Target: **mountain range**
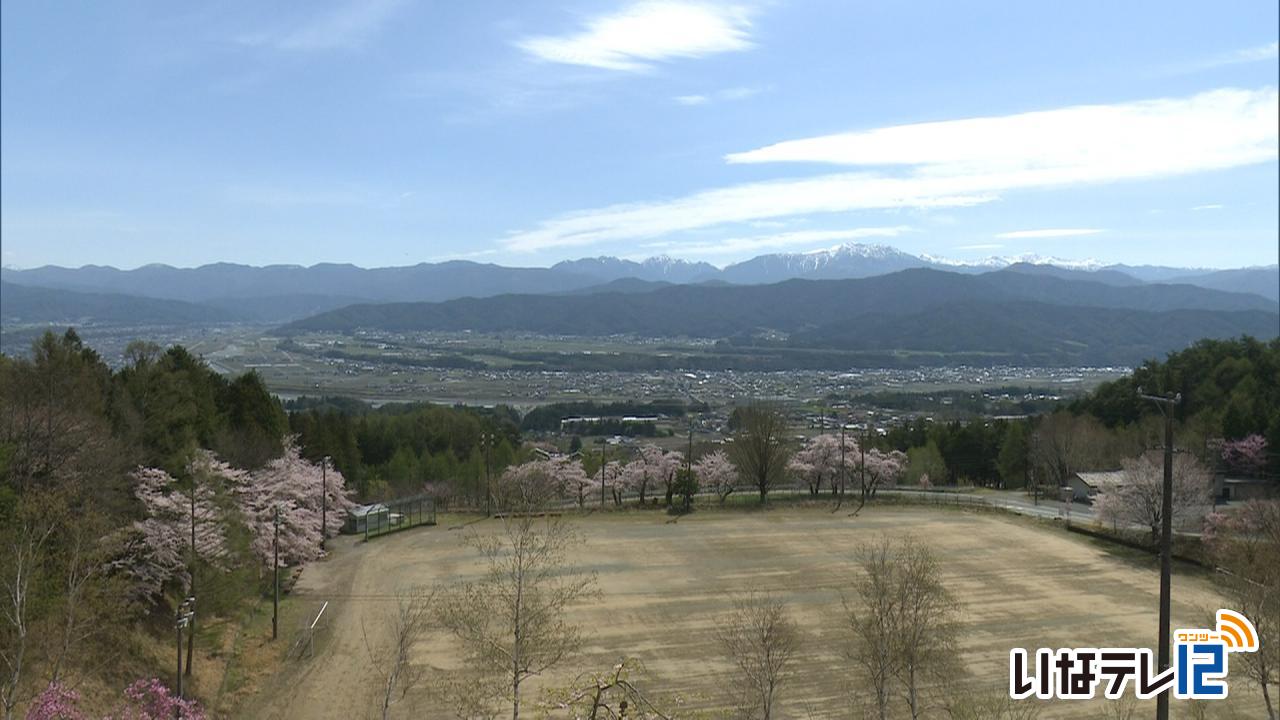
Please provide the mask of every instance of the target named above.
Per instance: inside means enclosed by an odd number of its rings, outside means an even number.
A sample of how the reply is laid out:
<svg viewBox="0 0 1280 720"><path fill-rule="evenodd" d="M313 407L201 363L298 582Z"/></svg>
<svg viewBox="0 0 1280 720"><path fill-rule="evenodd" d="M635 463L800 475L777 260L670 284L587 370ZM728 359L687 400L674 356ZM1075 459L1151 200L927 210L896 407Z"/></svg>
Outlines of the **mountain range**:
<svg viewBox="0 0 1280 720"><path fill-rule="evenodd" d="M1280 331L1277 303L1260 296L1175 284L1111 284L1078 278L1084 272L1016 265L1002 270L977 275L917 268L867 278L834 280L791 280L768 285L684 284L629 282L619 289L603 288L591 294L505 295L487 298L463 298L437 303L398 303L349 306L285 325L279 333L379 331L521 331L560 334L716 337L734 346L873 353L962 354L995 362L1056 365L1131 364L1180 348L1201 337L1223 338L1246 334L1269 340Z"/></svg>
<svg viewBox="0 0 1280 720"><path fill-rule="evenodd" d="M6 323L174 324L219 322L286 323L354 305L444 301L505 295L538 295L647 292L662 284L698 286L743 286L775 284L789 280L837 280L871 278L913 269L945 270L948 274L984 276L1000 269L1121 288L1174 283L1280 300L1280 268L1273 266L1215 271L1155 266L1130 266L1034 257L992 258L970 263L907 253L889 246L851 243L821 251L764 254L723 268L661 256L638 261L609 257L586 258L561 262L549 268L521 268L462 261L367 269L345 264L251 266L221 263L191 268L150 265L127 271L101 265L72 268L49 266L25 270L1 269L0 320ZM171 301L167 305L143 300Z"/></svg>

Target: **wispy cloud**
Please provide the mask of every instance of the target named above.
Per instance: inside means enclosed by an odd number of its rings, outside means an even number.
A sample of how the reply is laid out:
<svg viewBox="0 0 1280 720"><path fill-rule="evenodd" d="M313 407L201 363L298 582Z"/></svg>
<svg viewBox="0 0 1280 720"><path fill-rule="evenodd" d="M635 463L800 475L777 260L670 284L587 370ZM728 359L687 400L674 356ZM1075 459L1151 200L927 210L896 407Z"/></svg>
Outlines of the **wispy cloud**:
<svg viewBox="0 0 1280 720"><path fill-rule="evenodd" d="M635 3L618 12L589 19L580 31L564 35L527 37L517 42L517 46L536 57L546 61L637 73L652 68L654 63L683 58L695 58L718 53L745 50L753 46L750 37L750 13L744 6L694 2L658 1Z"/></svg>
<svg viewBox="0 0 1280 720"><path fill-rule="evenodd" d="M1256 62L1274 59L1280 56L1280 42L1272 42L1268 44L1236 51L1229 56L1233 58L1238 62Z"/></svg>
<svg viewBox="0 0 1280 720"><path fill-rule="evenodd" d="M958 246L954 249L961 250L971 251L976 250L990 250L1003 248L1004 244L988 243L977 244Z"/></svg>
<svg viewBox="0 0 1280 720"><path fill-rule="evenodd" d="M733 101L744 100L764 92L765 88L744 86L724 89L708 94L681 95L674 98L677 103L690 106L703 105L716 101Z"/></svg>
<svg viewBox="0 0 1280 720"><path fill-rule="evenodd" d="M1191 210L1196 211L1204 211L1219 210L1224 209L1225 206L1222 204L1205 204L1192 207Z"/></svg>
<svg viewBox="0 0 1280 720"><path fill-rule="evenodd" d="M1026 114L899 126L790 141L727 156L730 163L801 162L869 166L872 170L741 184L706 190L668 201L620 204L565 214L504 238L501 245L518 252L650 237L725 224L814 214L876 209L961 207L991 202L1004 192L1173 176L1276 160L1277 154L1278 95L1274 87L1257 90L1223 89L1188 97L1111 105L1079 106Z"/></svg>
<svg viewBox="0 0 1280 720"><path fill-rule="evenodd" d="M280 50L311 51L346 49L360 46L373 37L393 16L395 12L402 4L402 0L348 0L298 26L282 31L250 34L241 36L238 40L241 44L273 47Z"/></svg>
<svg viewBox="0 0 1280 720"><path fill-rule="evenodd" d="M793 140L726 156L730 163L800 162L866 166L871 165L917 166L921 175L933 177L1004 174L1028 184L1101 181L1182 173L1264 161L1277 157L1277 89L1248 90L1227 88L1187 97L1108 105L1088 105L1012 115L904 125Z"/></svg>
<svg viewBox="0 0 1280 720"><path fill-rule="evenodd" d="M886 227L866 227L837 230L805 231L733 237L711 241L686 242L680 241L666 241L647 243L641 246L649 250L661 250L665 253L681 257L726 257L760 250L792 248L798 246L810 247L824 243L841 242L880 237L895 237L914 230L909 226L890 226Z"/></svg>
<svg viewBox="0 0 1280 720"><path fill-rule="evenodd" d="M994 237L1001 239L1030 239L1051 238L1085 236L1103 233L1106 229L1094 228L1050 228L1046 229L1037 229L1013 231L996 234Z"/></svg>
<svg viewBox="0 0 1280 720"><path fill-rule="evenodd" d="M624 204L567 214L544 222L534 229L513 234L502 240L503 246L512 251L533 252L555 247L582 247L604 242L661 236L673 233L725 224L808 214L897 207L950 207L975 205L991 201L995 196L952 193L946 185L921 184L864 173L849 173L812 178L750 183L705 191L667 202Z"/></svg>

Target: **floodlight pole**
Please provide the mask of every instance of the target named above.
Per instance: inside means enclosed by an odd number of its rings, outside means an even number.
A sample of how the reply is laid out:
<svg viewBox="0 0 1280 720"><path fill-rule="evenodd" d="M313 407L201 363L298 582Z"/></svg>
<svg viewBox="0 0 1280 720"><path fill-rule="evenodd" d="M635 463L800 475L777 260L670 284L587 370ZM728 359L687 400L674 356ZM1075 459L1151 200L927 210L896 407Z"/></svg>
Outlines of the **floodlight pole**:
<svg viewBox="0 0 1280 720"><path fill-rule="evenodd" d="M1155 402L1160 409L1165 421L1162 504L1161 509L1160 582L1159 637L1157 673L1161 673L1170 667L1171 559L1173 468L1173 407L1181 403L1181 395L1156 396L1143 394L1143 389L1138 387L1138 397ZM1169 720L1169 693L1167 689L1157 696L1157 720Z"/></svg>

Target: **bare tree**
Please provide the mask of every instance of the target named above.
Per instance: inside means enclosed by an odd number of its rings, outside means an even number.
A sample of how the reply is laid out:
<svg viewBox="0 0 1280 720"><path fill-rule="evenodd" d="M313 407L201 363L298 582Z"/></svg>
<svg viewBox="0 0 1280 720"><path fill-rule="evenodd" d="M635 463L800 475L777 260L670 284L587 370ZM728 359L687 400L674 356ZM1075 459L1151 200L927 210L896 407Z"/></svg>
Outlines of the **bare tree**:
<svg viewBox="0 0 1280 720"><path fill-rule="evenodd" d="M727 655L732 659L740 674L744 696L743 711L763 720L768 720L772 717L779 690L789 676L791 663L799 644L799 632L781 600L767 595L749 595L735 601L733 610L720 619L717 636Z"/></svg>
<svg viewBox="0 0 1280 720"><path fill-rule="evenodd" d="M900 594L896 591L895 562L892 546L888 538L882 539L864 548L861 561L863 575L854 586L856 598L842 597L848 627L851 632L852 642L847 654L874 693L877 716L882 720L887 718L893 678L899 672L898 629L901 614L898 604Z"/></svg>
<svg viewBox="0 0 1280 720"><path fill-rule="evenodd" d="M417 589L397 592L397 607L395 613L388 617L386 623L387 635L390 641L387 647L375 651L370 642L367 631L364 635L366 647L372 662L382 679L379 695L379 705L382 719L387 720L391 715L391 707L400 702L423 678L423 668L412 663L411 657L413 648L422 638L428 630L433 593Z"/></svg>
<svg viewBox="0 0 1280 720"><path fill-rule="evenodd" d="M474 671L501 675L505 694L511 704L513 720L519 720L522 682L555 666L580 647L580 630L565 619L566 609L595 594L595 576L570 566L566 557L567 550L581 543L581 538L561 518L552 516L537 517L528 514L505 518L502 531L491 535L472 535L468 540L480 553L486 565L482 579L461 584L446 596L440 607L440 623L461 642Z"/></svg>
<svg viewBox="0 0 1280 720"><path fill-rule="evenodd" d="M884 537L862 550L863 577L855 584L857 598L843 600L853 641L850 655L874 691L878 717L887 717L890 700L896 691L901 693L913 720L922 716L927 709L921 693L928 683L941 684L954 675L957 660L958 610L955 598L943 585L936 556L928 547L908 537L898 541Z"/></svg>
<svg viewBox="0 0 1280 720"><path fill-rule="evenodd" d="M1259 646L1256 652L1234 654L1232 668L1243 668L1245 676L1260 688L1269 719L1276 720L1279 715L1270 689L1280 682L1280 561L1280 500L1255 500L1248 502L1230 515L1212 515L1203 537L1222 576L1216 584L1229 600L1231 608L1242 613L1252 621L1259 636Z"/></svg>
<svg viewBox="0 0 1280 720"><path fill-rule="evenodd" d="M34 592L41 578L42 569L48 550L47 544L55 528L55 524L46 518L40 518L38 512L23 513L15 519L3 533L0 549L0 587L4 594L0 615L4 620L4 626L0 631L0 657L5 667L5 675L0 688L0 704L3 708L5 720L13 720L27 666L27 656L32 639Z"/></svg>
<svg viewBox="0 0 1280 720"><path fill-rule="evenodd" d="M59 682L71 658L77 658L83 666L86 657L84 644L107 637L116 620L129 612L129 603L125 598L127 594L121 580L107 575L108 560L113 546L103 540L109 533L109 523L101 514L91 509L86 509L78 513L75 521L62 523L61 536L61 557L55 626L49 634L49 682Z"/></svg>
<svg viewBox="0 0 1280 720"><path fill-rule="evenodd" d="M1008 691L1003 688L984 692L969 691L953 688L948 693L945 711L950 720L1038 720L1043 706L1034 700L1015 700L1009 697Z"/></svg>
<svg viewBox="0 0 1280 720"><path fill-rule="evenodd" d="M928 547L906 537L901 543L897 553L896 566L899 619L897 623L898 633L896 673L913 719L918 719L924 711L921 695L921 681L943 679L955 669L957 657L956 641L959 630L957 600L941 582L940 571L935 555Z"/></svg>
<svg viewBox="0 0 1280 720"><path fill-rule="evenodd" d="M741 424L730 446L730 459L743 478L757 489L762 504L766 501L768 492L785 481L790 454L786 438L787 426L786 419L776 407L762 403L753 403L740 414Z"/></svg>
<svg viewBox="0 0 1280 720"><path fill-rule="evenodd" d="M1134 524L1149 529L1152 545L1158 542L1162 523L1163 475L1162 461L1148 454L1123 461L1123 476L1119 483L1102 489L1094 504L1099 518L1113 523ZM1208 471L1189 455L1176 455L1173 468L1172 520L1175 527L1194 517L1202 517L1210 507L1212 496L1212 480Z"/></svg>
<svg viewBox="0 0 1280 720"><path fill-rule="evenodd" d="M637 684L638 677L644 674L644 665L637 658L623 658L606 672L596 672L580 675L568 690L555 693L551 703L552 709L569 710L574 718L589 720L620 720L624 718L670 720L670 715L659 708Z"/></svg>
<svg viewBox="0 0 1280 720"><path fill-rule="evenodd" d="M1031 486L1038 496L1041 484L1047 484L1055 493L1057 488L1067 484L1074 473L1102 463L1107 454L1108 436L1091 416L1076 416L1067 411L1060 411L1043 417L1039 422L1031 437L1031 459L1034 471Z"/></svg>

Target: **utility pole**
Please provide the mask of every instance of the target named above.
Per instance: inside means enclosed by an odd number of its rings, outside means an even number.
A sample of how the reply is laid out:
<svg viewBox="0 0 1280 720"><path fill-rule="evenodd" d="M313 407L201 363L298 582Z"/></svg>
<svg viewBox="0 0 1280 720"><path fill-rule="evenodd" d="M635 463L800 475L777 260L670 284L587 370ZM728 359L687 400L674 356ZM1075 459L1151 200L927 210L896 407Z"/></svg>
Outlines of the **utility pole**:
<svg viewBox="0 0 1280 720"><path fill-rule="evenodd" d="M691 508L690 504L692 496L691 492L693 476L692 465L693 443L693 421L691 417L690 421L688 437L688 447L686 455L686 462L685 493L684 497L685 505L684 510L687 514Z"/></svg>
<svg viewBox="0 0 1280 720"><path fill-rule="evenodd" d="M184 691L183 682L183 656L182 643L184 626L182 609L179 608L175 615L175 636L177 652L176 659L177 666L176 673L176 696L181 700Z"/></svg>
<svg viewBox="0 0 1280 720"><path fill-rule="evenodd" d="M1171 542L1172 528L1173 442L1173 408L1181 403L1181 394L1162 396L1145 395L1140 386L1137 391L1140 398L1154 402L1160 409L1165 421L1163 487L1161 511L1160 580L1159 637L1157 673L1163 673L1170 665ZM1167 689L1157 696L1157 720L1169 720L1169 693Z"/></svg>
<svg viewBox="0 0 1280 720"><path fill-rule="evenodd" d="M601 507L605 507L605 484L606 462L607 439L603 437L601 439L601 464L600 473L601 495Z"/></svg>
<svg viewBox="0 0 1280 720"><path fill-rule="evenodd" d="M175 614L176 663L176 695L179 700L184 699L183 666L183 650L182 646L183 630L190 624L194 614L194 597L189 596L182 601ZM180 708L175 706L175 719L180 720Z"/></svg>
<svg viewBox="0 0 1280 720"><path fill-rule="evenodd" d="M865 503L867 490L866 477L866 447L868 440L868 434L864 426L859 445L860 455L860 463L859 467L860 475L860 502Z"/></svg>
<svg viewBox="0 0 1280 720"><path fill-rule="evenodd" d="M273 509L273 523L274 527L273 544L273 606L272 629L272 640L278 639L278 615L279 593L279 569L278 550L280 515L279 507L277 504Z"/></svg>
<svg viewBox="0 0 1280 720"><path fill-rule="evenodd" d="M322 458L322 520L321 549L324 550L326 546L327 532L327 466L331 457L327 455Z"/></svg>
<svg viewBox="0 0 1280 720"><path fill-rule="evenodd" d="M190 549L189 584L188 593L190 601L194 604L197 553L196 546L196 506L197 476L194 472L191 477L190 512ZM186 675L190 677L192 672L195 625L194 620L194 609L192 611L189 623L190 627L185 670Z"/></svg>
<svg viewBox="0 0 1280 720"><path fill-rule="evenodd" d="M492 433L485 432L481 434L480 441L484 454L486 489L486 517L492 516L492 510L491 503L492 499L491 486L491 467L490 452L494 443L494 437Z"/></svg>
<svg viewBox="0 0 1280 720"><path fill-rule="evenodd" d="M845 495L846 471L846 461L845 457L846 449L846 423L841 419L840 426L840 475L839 496L837 500L837 510L841 506Z"/></svg>

